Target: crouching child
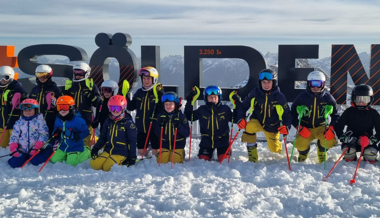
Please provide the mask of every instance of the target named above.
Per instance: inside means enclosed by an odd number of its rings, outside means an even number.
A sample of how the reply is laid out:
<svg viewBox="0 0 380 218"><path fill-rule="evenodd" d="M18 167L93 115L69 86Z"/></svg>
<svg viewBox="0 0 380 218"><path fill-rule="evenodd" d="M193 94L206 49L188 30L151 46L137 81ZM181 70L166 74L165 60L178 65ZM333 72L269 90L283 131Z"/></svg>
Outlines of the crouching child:
<svg viewBox="0 0 380 218"><path fill-rule="evenodd" d="M92 159L90 162L91 167L96 170L110 171L114 164L131 166L135 164L136 160L136 135L137 137L136 127L130 115L126 112L127 102L125 98L121 95L111 96L108 102L108 108L110 112L109 118L105 122L98 140L92 149L91 153ZM103 152L99 155L98 155L100 148L104 148Z"/></svg>
<svg viewBox="0 0 380 218"><path fill-rule="evenodd" d="M80 113L76 113L74 100L71 96L62 96L57 99L57 109L59 113L55 122L54 128L53 135L57 135L57 140L55 144L57 147L55 153L50 160L52 163L61 162L65 161L65 163L74 166L90 158L90 150L84 143L84 139L89 135L89 131L85 120L81 118Z"/></svg>

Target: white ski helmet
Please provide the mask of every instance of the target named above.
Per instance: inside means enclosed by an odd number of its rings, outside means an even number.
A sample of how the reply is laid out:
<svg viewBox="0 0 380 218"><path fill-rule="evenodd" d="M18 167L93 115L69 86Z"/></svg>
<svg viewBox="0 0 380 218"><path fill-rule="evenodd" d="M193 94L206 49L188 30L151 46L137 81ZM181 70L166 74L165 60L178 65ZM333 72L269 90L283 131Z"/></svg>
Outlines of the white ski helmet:
<svg viewBox="0 0 380 218"><path fill-rule="evenodd" d="M114 96L118 94L119 87L117 83L115 81L111 80L105 80L101 85L101 89L105 88L108 87L106 88L111 88L112 90L112 95Z"/></svg>
<svg viewBox="0 0 380 218"><path fill-rule="evenodd" d="M91 69L89 65L83 62L79 63L78 63L73 66L73 80L74 82L78 82L86 80L90 75L91 71ZM79 80L75 79L75 75L77 74L83 76L84 76L84 78Z"/></svg>
<svg viewBox="0 0 380 218"><path fill-rule="evenodd" d="M146 91L152 89L154 85L158 82L159 73L158 72L154 67L148 66L149 67L144 67L139 70L138 74L141 78L141 82L143 76L149 76L153 78L152 84L153 83L151 87L145 88Z"/></svg>
<svg viewBox="0 0 380 218"><path fill-rule="evenodd" d="M0 80L10 81L7 84L3 85L0 84L0 87L5 87L9 85L11 81L13 81L15 74L15 73L12 67L7 66L4 66L0 67Z"/></svg>
<svg viewBox="0 0 380 218"><path fill-rule="evenodd" d="M318 87L323 89L322 90L325 88L325 84L326 78L325 74L320 71L316 70L311 72L310 72L307 77L308 85L309 90L311 86L312 87L316 87L315 86L312 81L320 81L320 86Z"/></svg>
<svg viewBox="0 0 380 218"><path fill-rule="evenodd" d="M48 65L41 65L37 66L37 67L35 71L35 76L38 77L45 77L43 76L51 77L53 73L53 72L52 68Z"/></svg>

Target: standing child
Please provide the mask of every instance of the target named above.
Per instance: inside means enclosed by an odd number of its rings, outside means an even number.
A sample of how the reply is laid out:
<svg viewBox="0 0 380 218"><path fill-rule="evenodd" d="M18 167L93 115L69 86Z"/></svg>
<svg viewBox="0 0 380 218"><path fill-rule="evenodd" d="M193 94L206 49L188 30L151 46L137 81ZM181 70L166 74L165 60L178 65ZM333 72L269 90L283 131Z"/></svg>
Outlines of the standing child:
<svg viewBox="0 0 380 218"><path fill-rule="evenodd" d="M137 141L138 153L143 156L147 156L149 152L143 153L146 139L149 133L149 140L151 144L152 150L152 155L156 155L158 153L159 145L159 140L155 134L149 131L149 126L152 121L152 115L154 115L153 119L155 120L159 110L160 104L159 100L163 93L162 85L158 83L158 79L159 75L156 69L152 67L144 67L139 70L139 75L141 79L142 83L142 88L138 89L134 95L132 100L128 104L128 110L131 111L136 110L135 120L137 128ZM148 145L145 147L148 148Z"/></svg>
<svg viewBox="0 0 380 218"><path fill-rule="evenodd" d="M219 86L211 85L205 88L203 93L205 104L194 111L191 102L197 94L196 91L189 92L186 98L187 102L185 108L185 114L188 120L193 116L193 121L199 120L201 139L198 157L200 159L211 160L214 150L217 149L217 154L219 162L223 159L223 157L229 146L230 139L229 134L230 129L228 125L232 118L233 114L229 106L222 104L222 91Z"/></svg>
<svg viewBox="0 0 380 218"><path fill-rule="evenodd" d="M127 102L125 98L121 95L111 96L108 102L108 108L110 112L109 118L105 122L98 141L93 147L91 153L92 159L90 162L91 167L96 170L100 170L109 171L114 164L131 166L135 164L136 158L136 126L135 126L131 116L126 112ZM101 148L104 148L103 152L98 156L98 153Z"/></svg>
<svg viewBox="0 0 380 218"><path fill-rule="evenodd" d="M12 132L13 127L15 123L19 118L21 113L17 105L12 105L12 99L16 92L21 94L21 99L18 101L21 102L27 98L27 93L21 85L16 79L15 72L11 67L7 66L2 66L0 69L0 99L1 103L0 112L0 133L3 137L0 143L0 146L4 148L8 146ZM14 111L12 110L13 106L15 109Z"/></svg>
<svg viewBox="0 0 380 218"><path fill-rule="evenodd" d="M362 84L357 86L352 90L351 99L351 107L345 110L335 126L336 133L342 143L341 147L343 152L348 146L349 150L345 153L344 158L347 162L357 160L357 153L362 151L360 144L359 137L364 136L368 136L370 144L364 148L363 154L364 160L372 164L376 161L378 150L378 144L380 137L380 114L374 109L371 106L374 100L372 87ZM343 133L345 127L347 127L345 132Z"/></svg>
<svg viewBox="0 0 380 218"><path fill-rule="evenodd" d="M86 122L81 118L80 113L76 114L75 108L75 104L74 99L70 96L62 96L57 99L57 109L59 112L58 116L55 122L53 134L58 134L57 139L58 137L56 152L52 157L50 161L53 163L65 161L68 164L75 166L80 163L90 158L90 150L84 143L84 139L89 135L89 131L87 127Z"/></svg>
<svg viewBox="0 0 380 218"><path fill-rule="evenodd" d="M242 136L242 142L247 142L248 157L250 162L258 162L257 141L256 132L264 132L267 142L269 150L272 152L281 154L282 150L282 144L280 140L280 134L287 135L291 125L291 116L287 101L277 84L277 73L270 69L264 69L259 74L259 87L254 88L243 101L240 107L238 105L239 116L238 127L241 129L246 129ZM254 100L254 109L252 113L250 121L248 123L245 119L246 112L251 105ZM277 114L276 105L280 105L283 109L283 124L281 127L280 124L279 115Z"/></svg>
<svg viewBox="0 0 380 218"><path fill-rule="evenodd" d="M73 81L69 80L66 80L65 89L63 93L70 96L74 98L75 104L82 117L85 121L89 131L89 135L84 140L85 146L90 146L91 140L92 140L93 130L91 125L93 121L93 114L92 107L96 107L99 103L101 101L99 91L97 85L93 83L93 79L89 79L90 73L91 73L91 69L88 64L84 63L78 63L73 66Z"/></svg>
<svg viewBox="0 0 380 218"><path fill-rule="evenodd" d="M162 161L159 163L169 163L172 159L173 151L174 149L174 163L183 163L185 157L185 153L184 149L186 144L186 139L190 134L190 128L187 120L185 115L181 112L180 107L180 100L177 94L173 92L167 92L162 96L161 101L163 104L164 109L158 116L158 124L157 122L154 129L156 136L162 140L162 148L161 153L157 155L157 162ZM161 130L163 134L161 139ZM175 144L175 150L174 147L174 142Z"/></svg>
<svg viewBox="0 0 380 218"><path fill-rule="evenodd" d="M97 128L100 123L100 132L101 132L103 125L105 121L109 116L108 102L110 98L111 97L117 95L119 87L117 83L115 81L111 80L106 80L101 84L101 88L102 100L101 100L96 108L96 115L91 125L93 129Z"/></svg>
<svg viewBox="0 0 380 218"><path fill-rule="evenodd" d="M310 149L310 143L315 139L317 139L317 152L319 163L322 163L325 159L325 147L327 151L338 143L335 138L334 126L339 118L339 115L336 109L336 102L333 96L325 90L325 85L326 77L321 71L311 71L307 78L307 89L297 96L291 107L292 121L293 126L296 128L298 133L295 140L295 148L297 148L299 153L298 162L302 162L307 159ZM328 126L326 122L327 113L329 113L328 107L332 107L332 112L330 115L331 121ZM300 121L298 112L304 113Z"/></svg>
<svg viewBox="0 0 380 218"><path fill-rule="evenodd" d="M26 99L21 103L19 107L22 110L22 114L19 120L18 119L13 127L12 134L10 138L10 143L9 148L12 153L12 157L8 160L9 165L14 168L20 167L32 156L39 150L41 151L32 159L31 159L30 163L34 165L38 165L46 161L49 157L53 151L50 147L43 149L44 144L48 139L48 128L42 114L38 112L39 105L37 101L33 99Z"/></svg>
<svg viewBox="0 0 380 218"><path fill-rule="evenodd" d="M39 65L35 71L36 80L37 84L31 91L29 97L38 101L39 104L38 113L41 113L44 117L46 121L47 125L49 129L50 136L54 128L55 119L58 114L58 112L55 107L56 98L60 97L61 93L56 84L52 79L53 72L52 68L48 65ZM47 102L46 96L50 93L54 93L51 96L51 102ZM49 111L48 109L48 105L51 104Z"/></svg>

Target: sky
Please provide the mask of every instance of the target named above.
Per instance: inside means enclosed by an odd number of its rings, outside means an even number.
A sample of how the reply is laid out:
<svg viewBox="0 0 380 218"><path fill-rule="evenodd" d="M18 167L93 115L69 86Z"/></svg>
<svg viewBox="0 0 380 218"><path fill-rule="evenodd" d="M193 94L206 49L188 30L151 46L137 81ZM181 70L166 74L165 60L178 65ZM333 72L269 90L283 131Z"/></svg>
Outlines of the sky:
<svg viewBox="0 0 380 218"><path fill-rule="evenodd" d="M160 45L161 57L172 55L183 55L185 45L244 45L254 48L264 54L268 52L277 53L279 44L319 44L320 58L331 56L331 44L354 44L358 52L370 52L370 44L380 44L380 28L378 28L380 20L380 2L371 0L366 1L320 0L307 1L301 0L291 0L287 1L277 0L262 1L244 0L229 0L223 1L215 0L203 1L199 0L189 1L179 0L175 1L163 0L158 1L150 0L117 0L103 1L99 0L65 1L52 1L40 0L28 1L16 0L8 1L2 0L0 4L0 45L15 45L16 54L23 48L31 45L42 44L62 44L71 45L83 48L90 57L97 48L94 37L101 32L113 34L118 32L127 33L132 36L131 50L140 58L140 45Z"/></svg>

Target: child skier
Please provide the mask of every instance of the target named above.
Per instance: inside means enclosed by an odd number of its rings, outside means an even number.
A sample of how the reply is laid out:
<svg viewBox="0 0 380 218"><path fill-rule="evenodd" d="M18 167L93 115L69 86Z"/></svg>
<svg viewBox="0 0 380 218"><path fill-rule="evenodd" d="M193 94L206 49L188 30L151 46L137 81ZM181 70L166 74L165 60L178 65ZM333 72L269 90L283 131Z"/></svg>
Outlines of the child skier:
<svg viewBox="0 0 380 218"><path fill-rule="evenodd" d="M22 110L22 114L19 120L18 119L13 127L12 134L10 138L10 143L9 148L12 153L12 157L8 160L9 165L14 168L20 167L33 155L39 150L41 151L29 162L34 165L38 165L46 161L49 157L53 151L50 147L43 149L44 144L48 139L48 128L42 114L38 112L39 105L37 101L33 99L25 99L19 106L20 110Z"/></svg>
<svg viewBox="0 0 380 218"><path fill-rule="evenodd" d="M52 68L48 65L40 65L36 68L35 73L37 85L33 87L29 95L29 97L38 101L39 105L38 112L42 114L46 121L47 125L49 129L50 136L54 128L55 119L58 114L58 112L55 107L56 98L60 97L61 93L56 84L52 79L53 72ZM46 96L51 96L51 102L47 102ZM51 106L48 111L48 105L52 105Z"/></svg>
<svg viewBox="0 0 380 218"><path fill-rule="evenodd" d="M93 147L91 152L92 160L90 160L90 164L93 169L98 170L110 171L111 167L115 164L120 165L125 165L130 166L135 164L136 158L136 126L135 126L131 116L126 112L127 102L125 98L121 95L111 96L108 102L108 108L110 112L109 118L105 122L102 129L101 134L97 142ZM104 148L103 152L98 156L98 153L101 148Z"/></svg>
<svg viewBox="0 0 380 218"><path fill-rule="evenodd" d="M143 156L147 156L149 152L143 153L146 139L149 133L149 140L151 144L152 150L152 155L156 155L158 153L159 145L159 140L154 133L148 131L152 121L152 115L154 115L153 119L155 120L159 110L160 104L159 100L163 93L162 85L158 83L158 79L159 75L156 69L152 67L144 67L139 70L139 75L141 79L142 83L142 88L138 89L134 95L132 100L128 104L128 110L131 111L136 110L135 120L137 128L137 141L138 153ZM146 148L149 146L147 144Z"/></svg>
<svg viewBox="0 0 380 218"><path fill-rule="evenodd" d="M310 143L315 139L317 139L317 152L319 163L322 163L325 159L325 147L327 151L338 143L335 138L334 126L339 118L339 115L336 109L336 102L333 96L325 90L325 85L326 77L321 71L313 71L308 74L307 81L307 89L303 92L299 94L293 103L291 108L292 120L292 125L297 129L297 133L294 146L298 149L299 154L298 158L298 162L302 162L307 159L310 149ZM327 117L329 114L331 118L331 122L327 126ZM332 108L332 111L329 111L328 107ZM302 116L301 120L298 118Z"/></svg>
<svg viewBox="0 0 380 218"><path fill-rule="evenodd" d="M186 139L190 134L190 128L187 120L185 115L181 112L180 107L180 100L177 94L173 92L167 92L162 96L161 101L163 104L164 111L163 109L158 116L158 124L157 122L154 129L156 136L162 140L162 148L161 152L157 156L157 162L162 161L159 163L169 163L172 159L173 151L174 149L174 158L173 163L183 163L185 157L185 153L184 149L186 144ZM161 139L161 130L163 134ZM174 147L174 142L175 144L175 150Z"/></svg>
<svg viewBox="0 0 380 218"><path fill-rule="evenodd" d="M110 98L111 97L117 95L118 93L119 86L118 85L115 81L111 80L106 80L101 84L101 88L102 100L101 100L96 108L96 115L91 125L93 129L97 128L100 123L100 132L101 132L103 125L105 121L109 116L108 102Z"/></svg>
<svg viewBox="0 0 380 218"><path fill-rule="evenodd" d="M89 130L89 134L87 138L85 138L84 142L86 146L90 146L91 140L92 140L93 130L91 125L93 121L93 116L92 106L95 107L99 104L100 100L100 96L99 91L97 85L93 83L93 80L89 78L91 71L91 69L88 64L84 63L78 63L73 66L73 81L69 80L66 80L65 89L63 93L66 95L69 95L74 98L76 107L80 113L82 118L84 119Z"/></svg>
<svg viewBox="0 0 380 218"><path fill-rule="evenodd" d="M233 114L229 106L222 104L222 91L219 86L211 85L205 88L203 93L205 104L194 111L191 102L195 100L193 98L197 95L196 91L192 91L186 96L187 102L185 108L185 115L189 121L193 115L193 121L199 120L201 139L198 157L200 159L211 160L214 150L217 149L217 154L219 162L222 160L229 146L230 137L229 136L229 127L228 125L232 118ZM230 155L230 151L229 153L226 157Z"/></svg>
<svg viewBox="0 0 380 218"><path fill-rule="evenodd" d="M0 143L0 146L4 148L8 146L12 132L13 127L17 119L19 119L21 112L18 108L18 105L12 105L12 100L15 93L19 93L22 95L18 102L21 102L27 98L27 93L18 81L14 71L11 67L7 66L2 66L0 69L0 89L1 105L0 109L1 113L0 118L0 135L2 135L2 139ZM13 112L12 108L16 109Z"/></svg>
<svg viewBox="0 0 380 218"><path fill-rule="evenodd" d="M242 136L242 142L247 142L248 157L250 162L258 162L257 141L256 132L264 132L267 142L269 150L272 152L281 154L282 150L282 144L279 138L281 134L287 135L291 125L291 116L287 101L277 84L277 73L270 69L264 69L259 74L259 87L254 88L238 107L238 127L241 129L245 129ZM281 127L279 117L276 109L276 105L282 106L283 112L283 124ZM254 108L249 122L246 121L246 112L253 102Z"/></svg>
<svg viewBox="0 0 380 218"><path fill-rule="evenodd" d="M58 140L56 143L57 147L55 153L50 160L53 163L65 161L68 164L75 166L80 163L90 158L90 150L84 143L84 139L89 135L89 131L85 121L81 118L80 113L76 114L75 108L75 104L74 99L70 96L62 96L57 99L57 109L59 112L58 116L55 122L53 135L58 134L57 138Z"/></svg>
<svg viewBox="0 0 380 218"><path fill-rule="evenodd" d="M362 151L360 144L359 137L364 136L368 136L370 144L364 148L363 154L364 160L372 164L376 161L378 150L378 142L380 138L380 114L374 109L371 106L374 100L372 87L370 86L363 84L357 86L352 90L351 99L351 107L345 110L335 126L336 133L342 143L342 151L346 150L347 146L349 148L343 157L347 161L353 161L357 160L357 153ZM346 131L343 132L345 127L347 127Z"/></svg>

